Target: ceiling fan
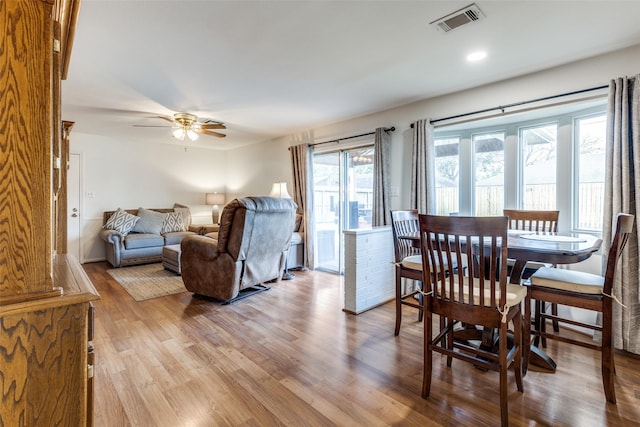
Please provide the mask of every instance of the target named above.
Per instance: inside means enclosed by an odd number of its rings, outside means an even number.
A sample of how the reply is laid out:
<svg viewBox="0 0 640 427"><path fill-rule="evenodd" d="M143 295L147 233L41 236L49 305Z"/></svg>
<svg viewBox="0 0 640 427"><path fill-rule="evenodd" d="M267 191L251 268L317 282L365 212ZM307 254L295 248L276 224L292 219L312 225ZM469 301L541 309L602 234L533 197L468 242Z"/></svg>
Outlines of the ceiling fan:
<svg viewBox="0 0 640 427"><path fill-rule="evenodd" d="M227 135L212 130L215 129L227 129L223 123L211 120L198 121L198 117L195 114L179 112L174 114L173 118L159 115L156 117L172 123L172 126L148 125L133 125L137 127L170 127L174 129L172 133L173 137L182 141L186 139L193 141L198 140L199 134L223 138Z"/></svg>

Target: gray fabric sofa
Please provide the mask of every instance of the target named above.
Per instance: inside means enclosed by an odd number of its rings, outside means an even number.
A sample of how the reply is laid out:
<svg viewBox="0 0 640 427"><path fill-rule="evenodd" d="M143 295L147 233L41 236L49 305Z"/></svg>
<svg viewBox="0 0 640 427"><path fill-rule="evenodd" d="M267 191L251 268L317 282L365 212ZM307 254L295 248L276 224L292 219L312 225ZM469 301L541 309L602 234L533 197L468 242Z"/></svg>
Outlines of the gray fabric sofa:
<svg viewBox="0 0 640 427"><path fill-rule="evenodd" d="M295 223L296 204L290 199L267 197L245 197L233 200L226 205L222 213L219 231L216 236L188 236L183 239L181 245L181 269L183 282L188 290L197 294L229 302L241 297L240 293L273 280L279 280L284 270L286 258ZM269 289L265 285L261 289Z"/></svg>
<svg viewBox="0 0 640 427"><path fill-rule="evenodd" d="M105 245L105 255L108 262L114 267L118 267L156 262L160 262L162 258L163 246L179 244L186 236L197 235L192 231L185 231L188 226L184 220L182 227L178 226L169 229L180 231L162 232L167 213L175 213L174 209L141 209L124 210L129 214L139 218L131 231L110 229L103 228L99 234ZM119 211L106 211L103 215L103 227L107 226L110 219ZM149 220L143 222L140 218Z"/></svg>

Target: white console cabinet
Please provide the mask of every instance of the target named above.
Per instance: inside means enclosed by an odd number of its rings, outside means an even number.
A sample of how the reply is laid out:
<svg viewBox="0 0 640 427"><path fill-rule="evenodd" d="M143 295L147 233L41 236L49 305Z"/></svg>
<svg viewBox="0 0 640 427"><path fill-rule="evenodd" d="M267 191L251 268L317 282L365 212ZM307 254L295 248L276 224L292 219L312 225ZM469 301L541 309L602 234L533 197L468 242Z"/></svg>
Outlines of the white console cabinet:
<svg viewBox="0 0 640 427"><path fill-rule="evenodd" d="M353 314L357 314L385 303L395 298L394 252L392 230L390 226L367 229L349 230L344 231L345 252L344 311Z"/></svg>

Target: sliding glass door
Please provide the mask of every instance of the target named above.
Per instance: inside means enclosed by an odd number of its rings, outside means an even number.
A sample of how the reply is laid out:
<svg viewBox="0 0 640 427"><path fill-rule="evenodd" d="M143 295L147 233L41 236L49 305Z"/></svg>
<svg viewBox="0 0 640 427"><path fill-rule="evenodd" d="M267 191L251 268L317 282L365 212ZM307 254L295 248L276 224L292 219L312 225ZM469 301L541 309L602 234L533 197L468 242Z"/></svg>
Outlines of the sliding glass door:
<svg viewBox="0 0 640 427"><path fill-rule="evenodd" d="M373 147L365 147L314 154L313 159L314 210L316 237L316 268L323 270L343 274L344 268L343 230L371 227L373 195Z"/></svg>

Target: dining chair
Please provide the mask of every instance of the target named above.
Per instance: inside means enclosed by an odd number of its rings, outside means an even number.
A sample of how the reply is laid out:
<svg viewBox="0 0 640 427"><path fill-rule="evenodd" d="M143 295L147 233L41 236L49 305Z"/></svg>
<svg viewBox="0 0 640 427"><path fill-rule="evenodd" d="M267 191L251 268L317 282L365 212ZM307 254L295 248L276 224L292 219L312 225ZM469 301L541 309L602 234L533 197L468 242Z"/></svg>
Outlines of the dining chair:
<svg viewBox="0 0 640 427"><path fill-rule="evenodd" d="M423 317L422 298L421 290L422 288L422 260L419 246L416 246L412 240L400 237L414 235L419 232L418 219L418 211L414 209L408 210L391 210L391 216L395 258L395 301L396 309L395 336L399 334L402 318L402 306L405 305L418 309L418 320L422 321ZM403 279L415 280L413 288L407 289L403 289Z"/></svg>
<svg viewBox="0 0 640 427"><path fill-rule="evenodd" d="M469 362L479 368L499 372L499 389L501 422L503 426L508 426L508 410L507 375L509 366L513 366L518 391L523 392L522 373L522 334L523 330L521 304L526 294L526 288L516 284L509 284L507 278L507 217L463 217L419 215L422 258L424 288L430 290L424 294L424 366L422 396L427 399L430 394L432 375L433 352L447 356L447 366L451 367L453 358ZM497 350L479 345L472 341L454 340L454 331L458 325L477 325L492 330L498 330ZM433 333L433 316L447 319L444 326L434 338ZM454 264L461 265L466 257L468 269L453 269ZM438 271L432 271L431 265L445 265ZM508 332L513 335L513 341L508 343ZM508 329L510 322L514 323L512 331Z"/></svg>
<svg viewBox="0 0 640 427"><path fill-rule="evenodd" d="M526 210L504 209L503 214L509 218L509 229L546 232L557 232L557 226L559 214L559 211L555 210Z"/></svg>
<svg viewBox="0 0 640 427"><path fill-rule="evenodd" d="M519 230L535 232L557 232L559 214L559 210L529 210L503 209L503 215L509 217L509 230ZM522 279L527 279L538 269L542 267L552 267L553 265L532 261L526 263L522 273ZM557 315L557 304L551 304L551 311L553 315ZM555 332L559 332L559 326L557 321L553 321L552 325ZM510 270L513 266L514 260L508 260L508 269ZM542 304L540 301L535 304Z"/></svg>
<svg viewBox="0 0 640 427"><path fill-rule="evenodd" d="M530 303L532 299L595 311L601 313L602 325L578 321L550 314L536 310L533 333L535 337L543 337L601 351L601 372L606 400L612 403L616 403L614 384L615 370L613 340L613 301L614 297L612 293L618 262L633 227L634 215L621 213L617 215L615 231L608 255L604 276L571 270L544 267L536 271L530 278L525 305L525 324L531 324L531 308ZM568 337L559 333L547 333L545 329L546 318L592 330L601 334L600 343ZM528 369L529 351L527 346L524 355L524 373Z"/></svg>

